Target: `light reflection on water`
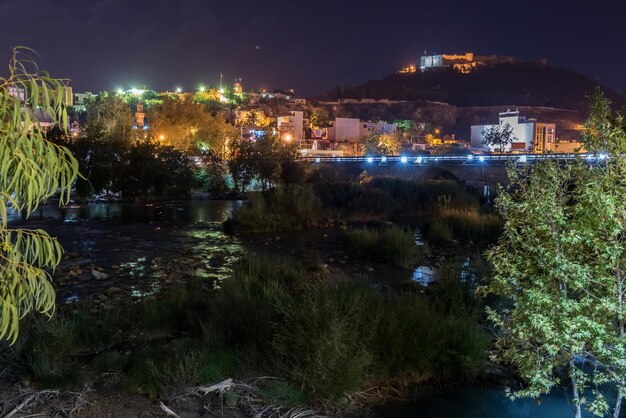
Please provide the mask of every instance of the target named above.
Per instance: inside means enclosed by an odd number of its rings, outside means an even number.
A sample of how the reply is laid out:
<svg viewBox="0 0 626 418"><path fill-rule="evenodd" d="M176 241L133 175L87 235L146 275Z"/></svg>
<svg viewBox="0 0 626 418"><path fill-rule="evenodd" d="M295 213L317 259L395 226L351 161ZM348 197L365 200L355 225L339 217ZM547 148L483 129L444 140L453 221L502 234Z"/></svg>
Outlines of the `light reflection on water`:
<svg viewBox="0 0 626 418"><path fill-rule="evenodd" d="M163 202L143 204L121 203L94 203L61 207L52 204L41 206L30 214L29 219L55 219L70 223L80 220L114 220L126 223L164 221L194 223L223 222L233 210L242 205L243 201L184 201L182 202ZM13 212L8 215L8 221L16 221L20 219L20 214Z"/></svg>
<svg viewBox="0 0 626 418"><path fill-rule="evenodd" d="M467 285L473 289L478 283L482 275L483 261L479 254L472 257L468 256L455 259L438 268L427 266L419 266L413 271L411 280L424 286L428 286L432 283L437 281L443 274L453 275L459 279L462 283Z"/></svg>
<svg viewBox="0 0 626 418"><path fill-rule="evenodd" d="M116 297L122 294L132 298L141 298L159 293L169 285L173 285L193 277L205 280L210 284L219 282L229 275L233 264L244 251L239 239L224 234L221 223L242 202L232 201L198 201L194 202L135 204L94 204L61 208L50 206L42 207L32 214L30 220L42 219L50 224L43 227L51 230L54 236L58 236L67 253L77 253L65 260L58 278L66 278L69 271L81 267L85 273L69 279L61 280L58 286L60 300L66 303L73 303L90 298L96 298L111 287L121 288L121 293L115 293ZM96 280L90 273L92 265L102 267L109 277L104 280Z"/></svg>
<svg viewBox="0 0 626 418"><path fill-rule="evenodd" d="M411 279L416 282L424 286L428 286L431 283L436 279L436 271L434 268L426 266L418 266L413 272Z"/></svg>

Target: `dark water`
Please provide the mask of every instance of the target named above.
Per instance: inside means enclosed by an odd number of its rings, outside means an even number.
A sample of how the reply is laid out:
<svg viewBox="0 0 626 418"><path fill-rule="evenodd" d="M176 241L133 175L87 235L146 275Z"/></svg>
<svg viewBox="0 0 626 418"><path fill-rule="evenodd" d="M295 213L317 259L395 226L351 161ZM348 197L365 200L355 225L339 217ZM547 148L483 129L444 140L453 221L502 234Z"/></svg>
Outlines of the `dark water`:
<svg viewBox="0 0 626 418"><path fill-rule="evenodd" d="M28 217L33 220L42 219L48 219L61 220L68 223L87 220L117 221L123 223L177 222L186 223L215 223L223 222L232 211L241 205L243 201L185 201L181 202L168 202L141 204L123 203L99 203L60 207L52 205L41 206ZM18 214L13 213L9 220L16 220L20 218Z"/></svg>
<svg viewBox="0 0 626 418"><path fill-rule="evenodd" d="M563 391L557 392L542 399L541 403L528 399L512 401L507 398L502 389L490 389L486 390L472 389L455 389L442 394L425 398L417 402L395 405L389 405L379 408L372 414L370 418L566 418L573 417L572 410ZM583 414L584 417L590 417L590 415Z"/></svg>
<svg viewBox="0 0 626 418"><path fill-rule="evenodd" d="M32 213L27 223L31 227L41 227L58 237L67 252L80 251L80 257L66 262L72 267L81 266L88 272L62 286L57 299L62 303L72 303L98 294L113 284L122 288L132 297L142 297L159 291L164 284L164 278L177 272L166 269L179 260L197 260L197 276L212 278L218 280L228 276L229 265L248 249L265 248L283 253L304 254L314 248L323 263L337 266L351 273L369 275L372 280L400 281L413 280L426 285L437 279L438 269L427 266L420 266L412 271L371 264L347 254L341 240L341 231L311 231L281 234L268 234L244 237L232 237L224 234L220 225L231 212L241 205L241 201L193 201L146 204L104 203L65 207L44 206ZM573 416L564 391L558 391L543 399L541 404L531 400L509 401L501 388L483 390L458 388L435 395L429 395L415 402L379 407L369 417L377 418L556 418ZM474 281L475 272L468 256L460 258L459 278ZM90 277L90 266L95 264L103 267L113 280L97 281ZM224 265L214 266L208 261L217 254L226 259ZM12 220L20 223L20 217L14 214ZM111 265L118 265L117 270L112 270Z"/></svg>

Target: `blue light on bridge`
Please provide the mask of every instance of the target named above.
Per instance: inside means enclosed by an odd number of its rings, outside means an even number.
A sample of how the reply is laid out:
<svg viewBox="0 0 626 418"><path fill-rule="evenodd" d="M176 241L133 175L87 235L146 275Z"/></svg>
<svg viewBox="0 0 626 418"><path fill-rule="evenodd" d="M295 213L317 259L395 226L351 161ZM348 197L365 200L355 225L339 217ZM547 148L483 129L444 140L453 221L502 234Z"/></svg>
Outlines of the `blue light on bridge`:
<svg viewBox="0 0 626 418"><path fill-rule="evenodd" d="M369 163L373 163L373 157L367 157L366 161Z"/></svg>
<svg viewBox="0 0 626 418"><path fill-rule="evenodd" d="M471 161L475 158L474 157L472 154L468 154L467 156L467 160L470 161Z"/></svg>
<svg viewBox="0 0 626 418"><path fill-rule="evenodd" d="M608 158L608 154L606 153L601 153L598 155L598 159L601 160L609 159Z"/></svg>
<svg viewBox="0 0 626 418"><path fill-rule="evenodd" d="M419 156L415 158L415 163L417 164L421 164L423 160L424 159L420 156Z"/></svg>
<svg viewBox="0 0 626 418"><path fill-rule="evenodd" d="M400 162L404 164L406 164L408 162L408 158L406 156L402 156L400 159Z"/></svg>
<svg viewBox="0 0 626 418"><path fill-rule="evenodd" d="M321 160L318 156L315 160L315 163L320 163L321 161Z"/></svg>
<svg viewBox="0 0 626 418"><path fill-rule="evenodd" d="M480 162L484 162L485 161L485 157L482 155L480 156L478 157L480 158L478 158Z"/></svg>
<svg viewBox="0 0 626 418"><path fill-rule="evenodd" d="M382 156L381 158L381 162L383 163L387 161L387 157L386 156Z"/></svg>
<svg viewBox="0 0 626 418"><path fill-rule="evenodd" d="M521 163L526 163L527 161L527 156L525 155L521 155L518 160Z"/></svg>

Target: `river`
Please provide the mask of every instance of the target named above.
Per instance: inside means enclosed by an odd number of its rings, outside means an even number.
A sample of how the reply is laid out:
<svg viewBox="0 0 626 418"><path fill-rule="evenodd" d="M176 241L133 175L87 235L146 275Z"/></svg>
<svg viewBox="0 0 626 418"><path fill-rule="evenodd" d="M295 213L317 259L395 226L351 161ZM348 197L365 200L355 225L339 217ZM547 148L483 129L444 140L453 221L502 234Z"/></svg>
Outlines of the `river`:
<svg viewBox="0 0 626 418"><path fill-rule="evenodd" d="M436 279L437 269L430 266L418 266L414 271L410 271L354 259L346 252L338 230L300 231L296 233L267 234L233 237L223 233L221 224L231 212L241 205L241 201L192 201L143 204L104 203L65 207L43 206L33 213L26 222L27 227L43 228L59 238L67 254L59 271L65 274L69 271L77 272L73 277L55 280L60 304L70 304L82 301L109 303L98 297L112 287L121 288L127 297L140 298L159 292L168 282L163 280L164 274L175 277L179 260L184 259L193 264L194 275L222 281L228 274L230 266L240 255L250 250L274 251L304 258L314 251L317 259L326 266L366 276L374 283L392 286L403 281L412 280L427 285ZM418 401L376 408L368 417L373 418L504 418L551 418L573 416L565 394L562 389L543 399L541 404L531 400L508 401L502 389L496 388L482 390L476 389L456 388L421 397ZM469 255L460 259L459 275L463 279L474 279ZM110 276L107 280L97 279L91 272L95 268ZM10 221L15 225L23 223L15 214Z"/></svg>

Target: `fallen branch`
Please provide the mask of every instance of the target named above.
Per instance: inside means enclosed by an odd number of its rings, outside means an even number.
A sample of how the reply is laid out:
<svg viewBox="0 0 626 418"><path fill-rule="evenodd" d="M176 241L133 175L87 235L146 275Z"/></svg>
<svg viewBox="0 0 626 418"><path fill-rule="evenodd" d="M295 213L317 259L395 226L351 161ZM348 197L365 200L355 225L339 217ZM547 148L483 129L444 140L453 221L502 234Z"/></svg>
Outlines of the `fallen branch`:
<svg viewBox="0 0 626 418"><path fill-rule="evenodd" d="M174 418L179 418L181 417L169 408L162 402L160 402L160 408L169 416L170 416Z"/></svg>
<svg viewBox="0 0 626 418"><path fill-rule="evenodd" d="M208 387L198 387L196 390L197 393L204 395L211 393L223 393L224 391L233 387L233 379L229 378L219 383L212 385Z"/></svg>
<svg viewBox="0 0 626 418"><path fill-rule="evenodd" d="M40 397L45 396L54 395L58 395L59 391L53 390L44 390L37 392L35 392L28 396L14 408L1 418L10 418L17 414L33 402L36 402Z"/></svg>

